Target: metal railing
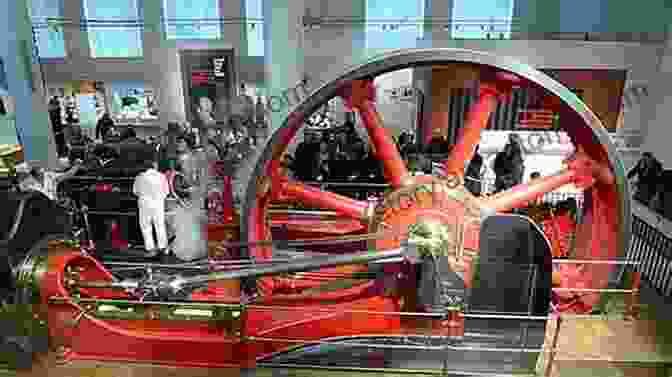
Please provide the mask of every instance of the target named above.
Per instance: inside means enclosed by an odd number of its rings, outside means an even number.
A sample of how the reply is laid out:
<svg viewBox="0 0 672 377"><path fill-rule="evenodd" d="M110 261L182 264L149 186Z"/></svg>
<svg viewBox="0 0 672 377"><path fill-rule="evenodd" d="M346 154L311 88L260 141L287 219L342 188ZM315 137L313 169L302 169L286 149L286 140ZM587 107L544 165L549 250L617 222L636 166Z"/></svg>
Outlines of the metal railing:
<svg viewBox="0 0 672 377"><path fill-rule="evenodd" d="M646 281L663 296L670 296L672 293L672 238L636 215L633 215L632 222L632 235L628 257L629 260L640 261L639 270L644 280Z"/></svg>

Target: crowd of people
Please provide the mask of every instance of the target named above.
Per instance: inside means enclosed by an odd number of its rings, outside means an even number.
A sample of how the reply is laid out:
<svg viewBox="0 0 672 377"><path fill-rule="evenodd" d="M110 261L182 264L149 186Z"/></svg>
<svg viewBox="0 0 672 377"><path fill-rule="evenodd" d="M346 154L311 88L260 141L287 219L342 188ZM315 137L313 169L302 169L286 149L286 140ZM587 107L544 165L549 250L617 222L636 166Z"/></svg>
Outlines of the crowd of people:
<svg viewBox="0 0 672 377"><path fill-rule="evenodd" d="M376 159L373 149L356 131L354 115L348 115L345 122L342 126L324 130L306 132L303 140L297 147L293 156L288 156L290 169L296 178L309 182L321 181L344 182L361 178L369 182L384 182L382 164ZM437 173L437 167L448 157L452 147L440 130L435 132L429 142L423 146L418 143L412 133L403 130L397 140L397 147L409 170L413 175ZM492 168L495 173L495 192L503 191L523 182L524 172L524 154L519 135L511 134L505 148L496 155ZM472 194L479 196L485 191L483 180L486 168L484 159L477 146L473 157L465 168L465 186Z"/></svg>
<svg viewBox="0 0 672 377"><path fill-rule="evenodd" d="M373 181L377 181L382 178L383 174L381 162L375 158L369 145L357 133L353 117L349 115L343 125L332 129L306 132L303 141L299 143L293 155L289 157L288 165L295 178L308 182L323 181L348 181L363 177Z"/></svg>

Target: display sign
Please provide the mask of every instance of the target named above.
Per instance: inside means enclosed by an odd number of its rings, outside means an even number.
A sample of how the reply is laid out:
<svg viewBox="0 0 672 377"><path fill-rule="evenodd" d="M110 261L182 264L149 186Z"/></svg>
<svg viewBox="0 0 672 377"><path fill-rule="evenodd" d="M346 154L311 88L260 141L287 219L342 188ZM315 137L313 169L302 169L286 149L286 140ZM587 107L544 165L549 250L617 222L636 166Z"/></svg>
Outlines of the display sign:
<svg viewBox="0 0 672 377"><path fill-rule="evenodd" d="M224 50L220 49L205 49L201 50L180 50L181 67L183 76L183 84L186 109L196 109L200 102L200 97L207 97L213 105L213 109L217 108L217 104L222 101L227 101L234 96L233 72L233 50L228 49ZM196 114L192 111L187 111L187 119L192 123L196 118Z"/></svg>
<svg viewBox="0 0 672 377"><path fill-rule="evenodd" d="M223 57L221 57L213 59L214 73L214 77L219 79L227 77L226 76L226 66L227 58Z"/></svg>

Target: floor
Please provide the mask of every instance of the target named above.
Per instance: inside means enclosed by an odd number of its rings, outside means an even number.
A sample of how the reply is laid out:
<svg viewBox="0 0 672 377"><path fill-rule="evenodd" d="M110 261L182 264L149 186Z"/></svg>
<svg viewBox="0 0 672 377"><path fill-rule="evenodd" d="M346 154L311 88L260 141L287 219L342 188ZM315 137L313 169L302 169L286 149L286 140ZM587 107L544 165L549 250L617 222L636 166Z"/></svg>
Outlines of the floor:
<svg viewBox="0 0 672 377"><path fill-rule="evenodd" d="M647 376L666 377L672 376L672 370L667 370L667 366L672 366L672 324L669 320L672 309L672 298L660 296L655 290L643 283L641 290L642 315L640 321L604 320L599 318L582 320L568 320L563 323L558 340L558 350L551 375L557 377L597 377L604 376L615 377L624 376L643 377ZM552 332L549 328L549 337Z"/></svg>

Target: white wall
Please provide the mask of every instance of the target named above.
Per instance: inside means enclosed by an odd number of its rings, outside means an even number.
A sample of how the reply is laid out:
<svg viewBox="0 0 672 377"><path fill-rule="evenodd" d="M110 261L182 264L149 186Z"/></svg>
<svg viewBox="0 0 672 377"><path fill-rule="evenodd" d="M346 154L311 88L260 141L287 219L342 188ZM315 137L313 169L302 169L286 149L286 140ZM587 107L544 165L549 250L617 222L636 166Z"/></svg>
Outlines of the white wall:
<svg viewBox="0 0 672 377"><path fill-rule="evenodd" d="M448 32L434 30L430 33L432 46L477 49L511 57L539 68L627 69L629 82L654 82L662 46L631 43L556 41L532 41L520 40L498 41L459 41L447 39ZM344 72L346 68L361 60L364 53L359 47L363 32L362 27L344 26L324 26L324 27L303 32L303 47L305 52L304 71L314 80L313 89L318 86L317 82L324 82ZM140 81L148 79L147 68L141 61L131 61L123 59L77 59L73 61L45 63L43 69L47 82L62 82L81 79L93 79L101 81ZM353 16L353 4L365 0L342 1L306 0L313 16L327 15L334 18ZM232 47L238 52L241 46L240 30L238 25L225 25L224 40L215 42L207 41L180 42L178 46L211 48ZM245 81L257 81L265 78L263 59L242 57L238 65L239 78ZM645 114L638 108L624 114L625 128L638 128ZM227 0L226 17L236 17L235 9L240 9L240 0ZM449 11L448 3L436 1L434 12L442 14Z"/></svg>

